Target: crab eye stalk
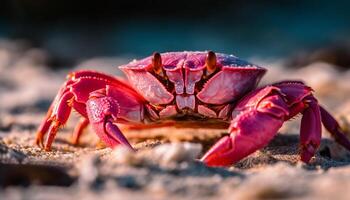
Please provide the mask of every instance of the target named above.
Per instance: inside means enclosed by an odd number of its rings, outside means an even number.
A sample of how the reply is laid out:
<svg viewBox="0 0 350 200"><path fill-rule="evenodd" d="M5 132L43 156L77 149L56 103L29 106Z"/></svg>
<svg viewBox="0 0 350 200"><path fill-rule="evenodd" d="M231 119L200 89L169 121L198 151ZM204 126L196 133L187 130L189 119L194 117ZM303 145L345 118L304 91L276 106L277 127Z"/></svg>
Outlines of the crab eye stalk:
<svg viewBox="0 0 350 200"><path fill-rule="evenodd" d="M159 75L162 74L162 61L160 53L156 52L154 54L153 52L152 64L154 72Z"/></svg>
<svg viewBox="0 0 350 200"><path fill-rule="evenodd" d="M216 54L212 51L208 51L206 59L206 63L205 66L206 64L207 73L210 74L214 72L215 72L217 65L216 67L217 61Z"/></svg>

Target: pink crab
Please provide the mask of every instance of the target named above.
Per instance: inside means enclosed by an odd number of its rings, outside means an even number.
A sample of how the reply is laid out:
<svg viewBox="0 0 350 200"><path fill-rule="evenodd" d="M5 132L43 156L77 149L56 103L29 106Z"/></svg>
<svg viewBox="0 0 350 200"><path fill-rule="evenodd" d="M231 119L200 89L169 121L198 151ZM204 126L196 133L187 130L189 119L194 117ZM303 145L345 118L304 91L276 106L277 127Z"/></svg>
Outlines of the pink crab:
<svg viewBox="0 0 350 200"><path fill-rule="evenodd" d="M118 127L118 123L142 127L171 122L175 122L182 127L197 125L204 127L209 124L219 127L226 126L230 135L220 139L200 160L210 166L229 166L268 144L271 139L276 135L283 123L299 113L302 113L300 136L300 148L301 160L308 163L318 149L321 139L321 121L338 143L350 150L350 142L341 130L335 119L320 105L312 94L312 89L299 81L285 81L269 85L256 89L257 84L267 70L249 63L234 56L207 51L209 52L183 52L155 53L151 56L119 67L127 76L128 82L98 72L86 70L73 72L68 75L68 79L60 89L37 133L36 143L49 151L59 128L67 122L72 109L76 110L82 117L73 134L73 144L77 144L84 129L90 124L101 140L108 146L113 148L120 144L133 149ZM43 139L48 131L48 135L44 145Z"/></svg>

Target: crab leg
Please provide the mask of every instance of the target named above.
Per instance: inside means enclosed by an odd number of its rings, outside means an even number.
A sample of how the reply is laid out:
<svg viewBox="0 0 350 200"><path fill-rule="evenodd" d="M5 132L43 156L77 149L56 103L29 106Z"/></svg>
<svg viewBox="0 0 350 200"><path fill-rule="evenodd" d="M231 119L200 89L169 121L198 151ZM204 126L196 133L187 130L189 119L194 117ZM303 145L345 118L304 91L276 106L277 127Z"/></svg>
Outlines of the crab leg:
<svg viewBox="0 0 350 200"><path fill-rule="evenodd" d="M68 86L72 84L74 82L70 79L63 84L55 98L51 104L45 117L38 129L36 136L36 144L44 148L44 143L43 141L46 134L49 130L53 122L54 117L54 113L57 107L57 105L60 101L63 95L70 91L69 90Z"/></svg>
<svg viewBox="0 0 350 200"><path fill-rule="evenodd" d="M79 144L79 140L84 130L88 125L89 124L89 120L85 118L81 118L79 122L75 128L73 132L73 134L72 141L71 141L73 145L77 145Z"/></svg>
<svg viewBox="0 0 350 200"><path fill-rule="evenodd" d="M79 112L82 116L87 116L85 109L85 105L76 101L75 98L74 93L70 92L65 86L65 92L59 92L49 109L49 110L46 116L38 130L36 137L36 144L42 147L47 151L51 149L51 146L59 128L63 126L67 121L73 108ZM44 145L43 141L46 134L49 133Z"/></svg>
<svg viewBox="0 0 350 200"><path fill-rule="evenodd" d="M303 112L303 116L301 120L300 135L300 146L301 160L306 163L308 163L313 156L317 150L320 144L321 140L322 129L321 128L321 118L320 109L316 99L314 97L310 96L308 98L308 106Z"/></svg>
<svg viewBox="0 0 350 200"><path fill-rule="evenodd" d="M67 92L62 96L57 105L58 106L54 108L53 114L50 119L52 123L48 131L48 136L44 146L45 150L50 150L51 146L52 143L54 139L59 128L66 123L68 119L72 109L68 102L71 101L74 97L73 93Z"/></svg>
<svg viewBox="0 0 350 200"><path fill-rule="evenodd" d="M53 140L60 126L64 125L66 121L67 121L71 111L71 106L76 105L78 111L83 110L82 114L86 113L85 109L80 106L77 102L74 102L74 94L69 91L69 86L74 82L69 78L63 85L60 89L54 100L50 106L46 115L44 119L38 129L36 136L36 144L40 146L46 150L50 150ZM44 145L44 138L47 133L49 133L49 135Z"/></svg>
<svg viewBox="0 0 350 200"><path fill-rule="evenodd" d="M342 131L338 123L324 108L320 106L320 109L322 118L322 122L325 127L332 135L335 140L344 147L350 151L350 141Z"/></svg>
<svg viewBox="0 0 350 200"><path fill-rule="evenodd" d="M54 102L52 102L46 115L40 126L39 126L35 141L37 145L43 148L44 147L43 140L45 136L51 125L52 121L51 117L53 108L54 106Z"/></svg>
<svg viewBox="0 0 350 200"><path fill-rule="evenodd" d="M51 150L51 145L59 128L66 123L72 110L73 109L77 111L85 120L79 123L73 134L73 144L78 143L80 135L81 135L83 130L89 123L86 104L90 97L90 93L98 93L99 90L105 90L110 87L113 95L114 94L113 98L119 99L122 105L122 118L124 118L138 121L141 117L141 105L142 97L129 86L125 83L119 80L101 73L90 71L78 71L70 74L67 81L63 85L59 91L49 109L47 114L39 128L36 137L36 143L47 150ZM107 120L106 123L110 135L113 131L113 136L116 135L117 129L114 125L108 125ZM48 132L48 136L44 145L44 137ZM128 146L129 144L124 142Z"/></svg>

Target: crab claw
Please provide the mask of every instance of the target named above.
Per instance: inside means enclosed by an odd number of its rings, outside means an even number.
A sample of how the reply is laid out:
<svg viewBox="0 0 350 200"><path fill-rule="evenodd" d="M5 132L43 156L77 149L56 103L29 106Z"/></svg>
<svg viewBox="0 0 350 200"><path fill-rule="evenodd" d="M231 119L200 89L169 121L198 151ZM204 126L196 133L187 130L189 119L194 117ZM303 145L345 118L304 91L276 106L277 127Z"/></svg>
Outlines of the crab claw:
<svg viewBox="0 0 350 200"><path fill-rule="evenodd" d="M125 137L117 126L113 124L113 121L116 121L119 111L119 106L117 101L111 97L105 96L96 97L98 96L92 96L87 102L87 112L89 120L93 128L101 140L108 146L113 148L120 144L121 144L131 149L133 149Z"/></svg>
<svg viewBox="0 0 350 200"><path fill-rule="evenodd" d="M238 161L259 149L264 147L275 135L282 124L283 120L273 117L267 114L254 111L249 113L244 113L237 118L231 122L230 132L231 132L230 136L224 137L220 140L203 156L201 160L208 166L228 166Z"/></svg>
<svg viewBox="0 0 350 200"><path fill-rule="evenodd" d="M234 148L232 143L232 139L230 136L226 136L222 138L207 152L205 154L201 159L202 162L209 166L226 166L230 165L235 161L232 159L234 152Z"/></svg>
<svg viewBox="0 0 350 200"><path fill-rule="evenodd" d="M299 113L303 114L300 130L300 152L302 161L308 163L315 153L320 145L321 139L321 122L332 135L338 143L350 150L350 141L342 131L337 122L326 110L319 105L316 99L312 94L312 89L297 81L289 81L287 82L281 82L252 92L242 99L237 105L232 113L232 118L231 125L229 129L230 136L224 137L207 152L201 160L209 166L228 166L236 162L263 147L271 140L285 121L292 118Z"/></svg>
<svg viewBox="0 0 350 200"><path fill-rule="evenodd" d="M259 149L267 145L270 140L274 137L278 130L282 125L286 116L289 114L287 106L280 95L272 95L273 96L268 96L263 98L254 109L247 109L239 113L239 115L234 117L229 128L230 136L224 137L215 144L201 159L207 166L228 166L238 161ZM271 92L271 88L265 91L261 91L262 93L267 92ZM262 94L258 94L255 96L259 96Z"/></svg>

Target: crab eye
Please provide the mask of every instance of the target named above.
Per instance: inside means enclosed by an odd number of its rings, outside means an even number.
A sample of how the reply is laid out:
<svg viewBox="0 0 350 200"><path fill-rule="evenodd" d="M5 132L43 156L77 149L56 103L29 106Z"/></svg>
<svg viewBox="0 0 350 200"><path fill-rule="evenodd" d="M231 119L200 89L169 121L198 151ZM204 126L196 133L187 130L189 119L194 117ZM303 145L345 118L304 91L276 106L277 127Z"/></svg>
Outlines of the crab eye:
<svg viewBox="0 0 350 200"><path fill-rule="evenodd" d="M156 52L154 53L153 54L152 63L153 69L155 73L160 74L162 73L162 59L160 53Z"/></svg>
<svg viewBox="0 0 350 200"><path fill-rule="evenodd" d="M216 69L216 61L217 63L216 54L212 51L208 51L205 64L206 66L206 67L208 74L209 74L213 73Z"/></svg>

